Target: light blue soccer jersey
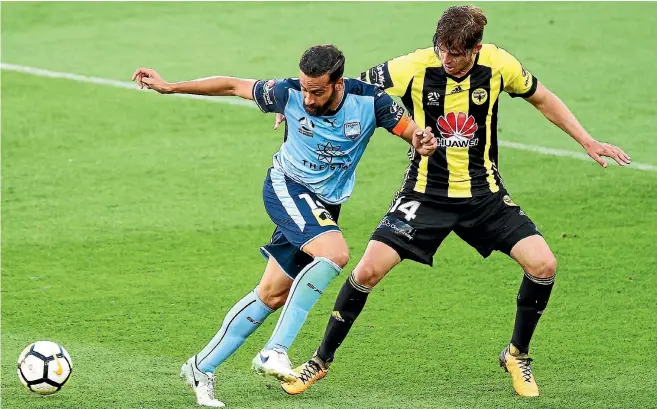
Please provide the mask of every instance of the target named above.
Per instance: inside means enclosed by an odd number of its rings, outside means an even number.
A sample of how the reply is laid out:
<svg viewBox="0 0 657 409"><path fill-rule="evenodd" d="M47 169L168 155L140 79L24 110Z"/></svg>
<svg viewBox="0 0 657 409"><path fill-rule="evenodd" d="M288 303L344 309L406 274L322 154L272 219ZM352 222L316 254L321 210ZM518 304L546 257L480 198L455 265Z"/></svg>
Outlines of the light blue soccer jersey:
<svg viewBox="0 0 657 409"><path fill-rule="evenodd" d="M253 91L254 101L263 112L273 112L285 114L286 119L285 140L279 151L273 156L273 166L291 179L306 186L324 201L331 204L340 204L350 197L355 183L355 169L363 154L376 128L383 127L391 132L400 122L404 114L403 108L396 104L391 97L377 87L358 80L345 78L345 89L343 99L336 111L326 116L312 116L304 110L303 97L298 79L287 79L259 81L255 84Z"/></svg>

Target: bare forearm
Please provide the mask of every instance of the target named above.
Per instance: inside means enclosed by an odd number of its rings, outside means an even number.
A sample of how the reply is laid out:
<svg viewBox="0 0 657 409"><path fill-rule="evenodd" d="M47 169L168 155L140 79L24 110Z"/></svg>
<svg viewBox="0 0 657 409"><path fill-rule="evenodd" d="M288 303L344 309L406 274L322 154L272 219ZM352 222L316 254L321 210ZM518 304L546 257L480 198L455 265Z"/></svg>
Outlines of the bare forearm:
<svg viewBox="0 0 657 409"><path fill-rule="evenodd" d="M408 143L422 156L431 156L437 147L437 142L432 132L430 126L423 130L417 126L417 124L408 117L405 116L395 128L392 133L397 135Z"/></svg>
<svg viewBox="0 0 657 409"><path fill-rule="evenodd" d="M549 120L577 141L587 152L587 154L602 166L606 168L607 164L602 157L604 156L612 158L620 165L631 164L631 158L619 148L613 145L606 143L602 143L596 140L584 129L564 103L556 96L539 83L536 92L531 96L527 100L542 113Z"/></svg>
<svg viewBox="0 0 657 409"><path fill-rule="evenodd" d="M415 132L419 129L415 122L409 122L402 133L398 133L398 136L412 146L413 144L413 140Z"/></svg>
<svg viewBox="0 0 657 409"><path fill-rule="evenodd" d="M248 89L249 94L256 80L249 80L231 77L219 76L212 76L214 77L203 78L189 81L170 83L170 93L177 93L201 95L212 96L239 96L244 97L244 91Z"/></svg>
<svg viewBox="0 0 657 409"><path fill-rule="evenodd" d="M540 102L535 103L530 100L539 111L549 120L573 138L581 145L585 147L594 141L594 140L582 126L570 110L556 95L545 89L546 95Z"/></svg>

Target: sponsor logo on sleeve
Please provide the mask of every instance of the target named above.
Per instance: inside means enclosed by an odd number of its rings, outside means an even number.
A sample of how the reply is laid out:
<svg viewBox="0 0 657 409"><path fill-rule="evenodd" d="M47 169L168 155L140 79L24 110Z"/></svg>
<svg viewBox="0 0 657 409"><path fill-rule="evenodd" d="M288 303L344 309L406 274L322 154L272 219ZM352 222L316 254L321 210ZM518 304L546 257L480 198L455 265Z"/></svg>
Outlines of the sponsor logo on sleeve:
<svg viewBox="0 0 657 409"><path fill-rule="evenodd" d="M267 105L272 105L273 103L273 99L274 87L276 83L276 81L272 79L268 81L263 84L263 96L262 94L263 99Z"/></svg>
<svg viewBox="0 0 657 409"><path fill-rule="evenodd" d="M390 107L390 112L395 116L395 120L398 121L401 119L405 112L405 110L395 102L393 101L392 105Z"/></svg>
<svg viewBox="0 0 657 409"><path fill-rule="evenodd" d="M370 82L382 88L389 88L393 86L392 80L389 73L388 68L388 62L381 64L374 67L369 70Z"/></svg>
<svg viewBox="0 0 657 409"><path fill-rule="evenodd" d="M531 77L528 71L523 67L521 67L522 69L522 75L524 79L525 77L524 86L527 87L528 87L531 79Z"/></svg>

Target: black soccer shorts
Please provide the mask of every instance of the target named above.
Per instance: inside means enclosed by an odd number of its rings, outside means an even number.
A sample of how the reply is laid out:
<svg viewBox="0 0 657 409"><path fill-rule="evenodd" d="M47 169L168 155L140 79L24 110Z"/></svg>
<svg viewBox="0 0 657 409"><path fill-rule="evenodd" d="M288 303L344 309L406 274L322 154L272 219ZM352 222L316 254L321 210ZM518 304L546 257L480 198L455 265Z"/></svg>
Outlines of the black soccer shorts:
<svg viewBox="0 0 657 409"><path fill-rule="evenodd" d="M484 257L488 257L495 249L508 255L514 245L522 239L534 235L541 235L537 227L518 205L513 202L505 190L501 190L495 193L469 198L443 198L431 197L411 191L402 191L397 194L389 211L381 221L372 235L370 239L384 243L396 250L402 259L410 259L424 264L433 265L433 257L445 237L452 231L474 248Z"/></svg>

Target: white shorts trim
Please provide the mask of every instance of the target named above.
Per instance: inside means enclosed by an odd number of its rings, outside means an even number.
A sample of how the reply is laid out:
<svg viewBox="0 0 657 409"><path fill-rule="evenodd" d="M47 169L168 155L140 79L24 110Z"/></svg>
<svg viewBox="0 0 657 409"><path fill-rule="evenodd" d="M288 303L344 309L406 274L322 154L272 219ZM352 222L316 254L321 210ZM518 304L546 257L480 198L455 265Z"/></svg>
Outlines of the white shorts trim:
<svg viewBox="0 0 657 409"><path fill-rule="evenodd" d="M281 172L273 168L270 173L270 177L272 182L272 186L278 198L288 214L297 225L302 233L303 232L306 224L305 220L295 203L294 199L290 195L285 180L285 175Z"/></svg>

